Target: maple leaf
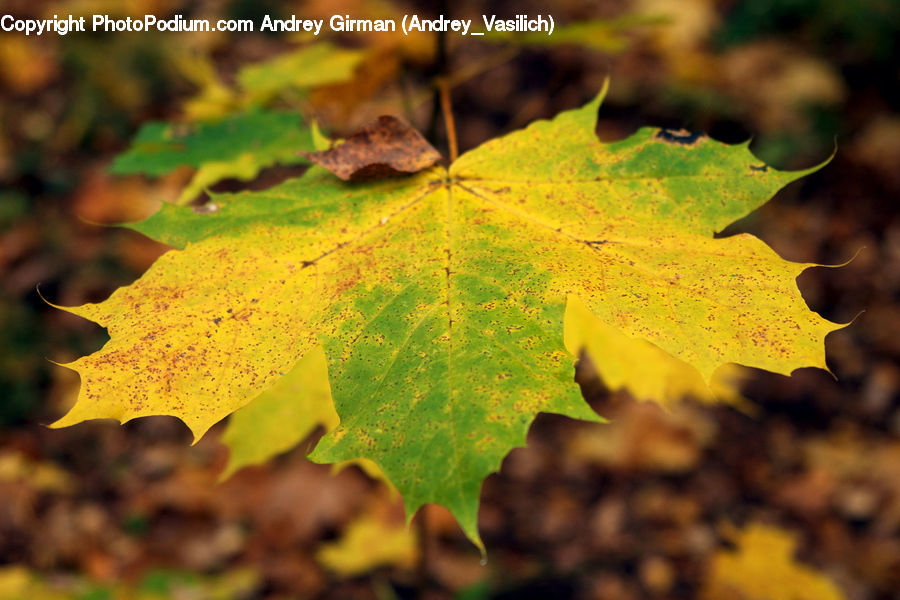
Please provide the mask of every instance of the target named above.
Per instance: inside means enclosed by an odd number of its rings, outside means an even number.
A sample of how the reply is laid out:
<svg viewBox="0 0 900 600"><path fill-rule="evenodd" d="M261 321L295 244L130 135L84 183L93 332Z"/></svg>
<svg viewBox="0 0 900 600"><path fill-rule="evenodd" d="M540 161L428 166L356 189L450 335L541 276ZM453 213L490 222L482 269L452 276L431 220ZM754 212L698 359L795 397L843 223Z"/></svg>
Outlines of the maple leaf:
<svg viewBox="0 0 900 600"><path fill-rule="evenodd" d="M643 340L696 369L706 381L722 363L736 363L785 373L802 366L825 367L823 337L837 326L807 309L794 280L809 265L786 262L760 240L744 234L716 240L713 234L769 199L779 188L810 171L780 172L762 165L743 145L729 146L701 136L645 128L619 143L601 143L593 133L602 92L592 103L475 148L446 168L436 166L408 178L345 183L319 167L267 191L215 196L215 213L168 205L133 228L181 250L167 252L135 283L115 291L106 302L67 309L107 327L111 340L99 351L69 364L83 379L78 401L56 427L103 416L125 420L161 413L182 418L196 436L270 387L319 343L325 348L333 401L342 423L320 441L310 458L325 463L364 457L376 462L403 495L409 518L426 502L449 507L470 539L483 549L476 527L481 480L494 471L511 448L524 445L528 427L538 412L553 412L584 420L602 420L586 405L573 381L574 356L564 346L563 327L567 298L578 297L596 318L625 336Z"/></svg>

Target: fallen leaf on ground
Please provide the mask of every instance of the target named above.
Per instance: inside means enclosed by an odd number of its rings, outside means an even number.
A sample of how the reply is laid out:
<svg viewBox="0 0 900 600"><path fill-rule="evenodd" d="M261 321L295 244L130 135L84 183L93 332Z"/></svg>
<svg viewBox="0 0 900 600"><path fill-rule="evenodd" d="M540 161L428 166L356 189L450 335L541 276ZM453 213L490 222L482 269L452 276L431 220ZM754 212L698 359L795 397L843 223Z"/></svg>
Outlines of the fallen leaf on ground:
<svg viewBox="0 0 900 600"><path fill-rule="evenodd" d="M736 533L734 540L736 551L722 550L714 556L710 573L703 589L703 599L716 600L844 600L845 596L833 582L820 572L795 560L796 541L790 533L771 526L753 524Z"/></svg>
<svg viewBox="0 0 900 600"><path fill-rule="evenodd" d="M637 470L668 473L682 473L694 467L716 434L716 425L710 417L699 410L676 406L665 412L657 405L631 402L618 407L612 413L605 415L612 421L607 425L587 425L579 428L566 442L567 452L572 458L626 471Z"/></svg>
<svg viewBox="0 0 900 600"><path fill-rule="evenodd" d="M415 565L418 555L415 536L403 522L391 523L380 517L371 515L364 515L348 525L339 539L334 542L323 545L316 554L317 560L324 566L342 577L351 577L365 573L378 567L390 565L408 569Z"/></svg>
<svg viewBox="0 0 900 600"><path fill-rule="evenodd" d="M2 451L0 455L0 482L16 482L21 483L40 491L63 493L70 492L74 486L72 478L68 473L53 463L48 461L34 460L21 453L13 451Z"/></svg>

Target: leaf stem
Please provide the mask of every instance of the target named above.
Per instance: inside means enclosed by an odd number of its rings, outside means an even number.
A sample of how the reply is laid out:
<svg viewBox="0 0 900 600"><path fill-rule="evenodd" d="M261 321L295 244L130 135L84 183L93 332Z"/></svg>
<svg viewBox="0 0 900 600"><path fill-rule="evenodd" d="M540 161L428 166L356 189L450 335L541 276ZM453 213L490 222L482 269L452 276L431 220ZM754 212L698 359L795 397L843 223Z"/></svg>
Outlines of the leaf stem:
<svg viewBox="0 0 900 600"><path fill-rule="evenodd" d="M417 541L419 552L417 568L417 585L419 598L425 598L430 584L430 560L429 543L430 539L427 515L428 504L421 506L416 517L416 525Z"/></svg>
<svg viewBox="0 0 900 600"><path fill-rule="evenodd" d="M440 102L444 120L449 150L450 163L454 162L458 156L458 148L454 116L453 116L450 92L450 84L446 78L440 78L437 82L440 95Z"/></svg>

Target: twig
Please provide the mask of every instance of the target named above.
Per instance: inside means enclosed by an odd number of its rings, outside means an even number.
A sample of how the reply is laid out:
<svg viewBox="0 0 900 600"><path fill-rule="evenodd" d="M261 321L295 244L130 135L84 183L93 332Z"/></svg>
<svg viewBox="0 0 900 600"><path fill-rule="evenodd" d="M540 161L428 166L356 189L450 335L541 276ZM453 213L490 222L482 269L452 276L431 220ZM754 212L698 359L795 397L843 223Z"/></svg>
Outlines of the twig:
<svg viewBox="0 0 900 600"><path fill-rule="evenodd" d="M454 87L489 70L496 68L510 61L520 54L521 49L517 47L507 47L492 55L488 56L482 60L469 62L466 66L456 71L447 78L450 86Z"/></svg>
<svg viewBox="0 0 900 600"><path fill-rule="evenodd" d="M418 543L419 554L417 568L417 585L419 598L425 598L430 585L430 545L429 541L430 537L427 519L427 505L422 505L419 510L416 519L417 545Z"/></svg>
<svg viewBox="0 0 900 600"><path fill-rule="evenodd" d="M446 77L448 72L447 46L446 39L446 32L441 31L436 34L436 59L433 68L428 76L438 78ZM440 89L434 84L431 117L426 137L436 143L438 117L440 110ZM446 14L446 0L442 0L441 5L441 14Z"/></svg>
<svg viewBox="0 0 900 600"><path fill-rule="evenodd" d="M457 159L458 155L458 148L455 124L452 108L450 92L450 85L445 78L441 78L436 82L438 87L440 99L440 103L444 121L451 163Z"/></svg>

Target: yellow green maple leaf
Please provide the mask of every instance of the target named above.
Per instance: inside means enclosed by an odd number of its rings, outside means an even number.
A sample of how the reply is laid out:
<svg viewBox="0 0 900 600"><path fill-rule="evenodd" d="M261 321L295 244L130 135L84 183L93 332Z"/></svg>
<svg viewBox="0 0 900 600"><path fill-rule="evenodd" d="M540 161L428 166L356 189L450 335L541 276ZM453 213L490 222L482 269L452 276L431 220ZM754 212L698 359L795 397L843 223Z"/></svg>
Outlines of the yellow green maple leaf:
<svg viewBox="0 0 900 600"><path fill-rule="evenodd" d="M808 309L794 281L808 265L785 261L757 238L744 234L717 240L713 234L763 203L782 187L810 171L781 172L760 163L744 145L726 145L702 136L645 128L621 142L601 143L593 133L602 93L592 103L484 144L462 156L448 168L437 166L407 178L361 183L344 183L319 167L266 191L215 196L216 211L200 212L169 205L133 228L177 248L163 255L140 280L113 293L105 302L67 309L107 327L111 339L101 350L67 365L81 373L82 385L76 406L55 425L69 425L88 418L111 417L124 421L143 415L166 414L180 417L199 438L209 427L271 387L317 344L324 346L334 404L342 423L319 442L312 460L334 462L363 457L374 461L403 495L409 518L424 503L439 503L452 511L471 540L482 548L476 522L481 482L524 437L537 412L552 412L587 420L601 420L582 399L573 380L574 357L563 343L566 298L576 295L598 320L627 337L643 340L695 369L706 382L721 364L736 363L786 373L805 366L825 367L823 337L838 327Z"/></svg>

